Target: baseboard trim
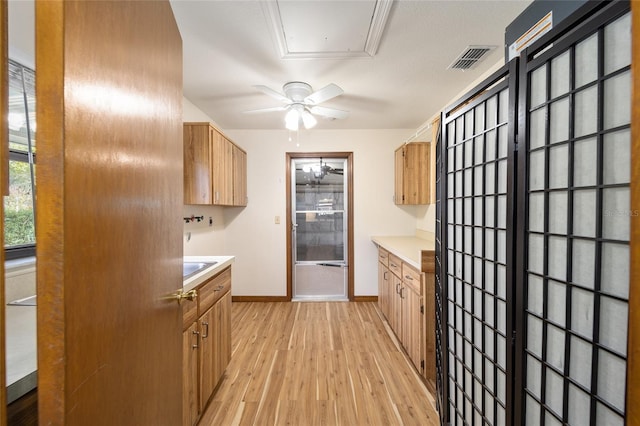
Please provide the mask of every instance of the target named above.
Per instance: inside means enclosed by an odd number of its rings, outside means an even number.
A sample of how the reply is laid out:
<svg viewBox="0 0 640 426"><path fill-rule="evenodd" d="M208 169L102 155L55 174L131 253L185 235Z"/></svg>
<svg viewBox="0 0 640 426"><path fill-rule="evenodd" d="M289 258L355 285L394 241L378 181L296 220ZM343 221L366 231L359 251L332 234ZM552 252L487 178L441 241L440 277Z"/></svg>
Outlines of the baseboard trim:
<svg viewBox="0 0 640 426"><path fill-rule="evenodd" d="M354 296L353 302L377 302L378 300L378 296Z"/></svg>
<svg viewBox="0 0 640 426"><path fill-rule="evenodd" d="M286 296L232 296L232 302L289 302L292 300Z"/></svg>

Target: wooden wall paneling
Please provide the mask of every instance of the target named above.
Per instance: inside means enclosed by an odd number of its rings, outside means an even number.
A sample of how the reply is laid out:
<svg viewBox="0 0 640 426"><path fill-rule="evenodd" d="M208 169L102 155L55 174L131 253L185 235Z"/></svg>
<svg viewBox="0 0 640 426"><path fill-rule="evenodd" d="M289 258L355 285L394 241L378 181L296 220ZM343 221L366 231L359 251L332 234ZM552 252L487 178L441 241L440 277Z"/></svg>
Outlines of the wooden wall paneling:
<svg viewBox="0 0 640 426"><path fill-rule="evenodd" d="M630 213L630 273L629 304L629 329L627 387L627 425L640 425L640 287L640 180L640 119L640 73L637 68L640 63L640 6L639 2L631 1L632 26L632 62L631 66L632 78L631 162Z"/></svg>
<svg viewBox="0 0 640 426"><path fill-rule="evenodd" d="M7 138L8 132L8 44L7 28L8 26L7 7L7 0L0 0L0 114L0 167L1 193L8 196L8 142ZM5 323L5 289L4 250L0 250L0 426L6 425L6 388ZM0 237L4 242L4 220L0 220ZM0 203L0 218L4 218L4 203Z"/></svg>
<svg viewBox="0 0 640 426"><path fill-rule="evenodd" d="M182 42L169 2L50 2L36 2L36 33L38 152L38 212L47 212L36 217L37 242L39 424L46 425L180 424L182 420L182 322L180 305L166 296L182 286L182 221L183 198L182 179Z"/></svg>

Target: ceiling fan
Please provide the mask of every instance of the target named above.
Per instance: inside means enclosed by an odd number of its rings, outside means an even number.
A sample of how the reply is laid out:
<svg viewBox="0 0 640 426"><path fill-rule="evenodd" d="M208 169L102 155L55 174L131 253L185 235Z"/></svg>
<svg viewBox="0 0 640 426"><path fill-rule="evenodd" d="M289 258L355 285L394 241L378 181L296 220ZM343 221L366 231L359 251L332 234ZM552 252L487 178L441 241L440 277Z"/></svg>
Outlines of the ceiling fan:
<svg viewBox="0 0 640 426"><path fill-rule="evenodd" d="M309 129L313 127L317 124L316 115L332 119L343 119L347 117L349 112L337 109L319 106L319 104L338 96L344 93L340 87L332 83L317 91L313 92L312 88L308 83L295 81L283 84L283 89L284 95L266 86L258 85L253 87L272 97L284 103L282 106L246 111L244 113L255 113L281 111L288 111L285 117L285 124L287 129L297 131L301 121L305 128Z"/></svg>

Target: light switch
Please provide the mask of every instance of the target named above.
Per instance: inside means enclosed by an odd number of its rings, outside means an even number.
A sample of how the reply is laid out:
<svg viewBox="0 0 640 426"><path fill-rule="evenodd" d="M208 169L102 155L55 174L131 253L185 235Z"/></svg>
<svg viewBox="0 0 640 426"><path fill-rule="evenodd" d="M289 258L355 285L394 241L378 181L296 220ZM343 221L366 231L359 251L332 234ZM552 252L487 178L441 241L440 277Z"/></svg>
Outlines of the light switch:
<svg viewBox="0 0 640 426"><path fill-rule="evenodd" d="M275 216L275 224L280 224L280 216Z"/></svg>

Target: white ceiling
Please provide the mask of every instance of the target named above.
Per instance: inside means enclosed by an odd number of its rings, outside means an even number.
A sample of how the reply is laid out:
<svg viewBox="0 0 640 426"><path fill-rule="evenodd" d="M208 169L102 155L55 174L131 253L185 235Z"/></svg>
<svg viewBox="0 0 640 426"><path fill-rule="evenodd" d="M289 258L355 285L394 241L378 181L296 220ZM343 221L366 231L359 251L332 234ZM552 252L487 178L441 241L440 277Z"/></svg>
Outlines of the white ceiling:
<svg viewBox="0 0 640 426"><path fill-rule="evenodd" d="M316 90L333 82L346 92L322 105L351 111L346 120L319 120L318 129L417 129L465 88L499 61L503 61L505 27L530 4L530 0L447 0L395 0L392 4L374 56L343 59L282 59L278 41L271 27L267 4L263 1L235 0L214 0L206 1L172 0L171 4L183 39L184 95L224 129L284 129L284 112L244 115L243 111L276 106L281 104L251 86L265 85L281 92L283 84L289 81L306 81ZM290 32L292 28L304 37L304 28L326 31L329 50L340 48L352 49L352 39L361 43L367 26L362 20L370 15L376 0L337 1L279 0L283 24ZM13 1L9 2L10 56L26 65L33 66L33 1ZM475 69L464 71L446 69L467 45L498 45ZM319 43L317 39L287 41L291 49L303 49ZM339 25L346 22L354 25L345 27ZM301 16L296 24L295 15Z"/></svg>
<svg viewBox="0 0 640 426"><path fill-rule="evenodd" d="M375 56L343 59L282 59L277 39L270 26L270 17L263 1L195 1L173 0L171 4L183 39L184 79L184 95L225 129L284 129L284 113L242 114L247 110L281 106L280 102L267 96L251 86L265 85L282 93L282 85L289 81L306 81L316 90L334 82L346 92L322 105L350 111L350 116L344 120L319 120L318 129L417 129L471 83L499 61L503 61L505 27L530 4L530 0L474 1L395 0L392 5ZM344 36L362 37L362 13L369 13L375 0L335 1L281 0L282 21L286 34L293 26L298 31L305 28L323 29L318 24L326 23L327 44L350 47L350 43L335 39L334 34L341 34L335 28L341 21L355 23ZM464 71L446 69L468 45L498 45L475 69ZM290 47L296 48L296 43L315 43L304 38L291 41L287 38ZM330 9L336 10L336 16L329 19ZM322 3L322 17L317 16ZM294 24L297 13L300 24Z"/></svg>

